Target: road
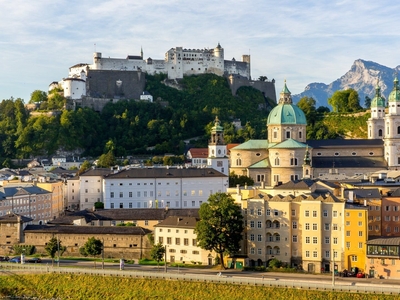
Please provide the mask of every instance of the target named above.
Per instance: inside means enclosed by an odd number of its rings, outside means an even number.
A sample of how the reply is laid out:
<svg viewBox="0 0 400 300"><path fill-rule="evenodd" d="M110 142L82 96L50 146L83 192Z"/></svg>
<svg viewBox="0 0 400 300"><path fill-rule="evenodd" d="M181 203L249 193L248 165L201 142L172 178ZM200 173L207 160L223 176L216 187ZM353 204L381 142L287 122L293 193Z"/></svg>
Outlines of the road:
<svg viewBox="0 0 400 300"><path fill-rule="evenodd" d="M216 275L221 272L222 277L229 277L258 278L261 280L290 280L301 281L324 282L332 282L332 274L315 274L293 273L269 272L259 272L245 271L233 269L221 270L221 271L211 268L187 268L173 267L167 266L167 273L199 274L200 275ZM399 280L384 279L368 278L342 277L335 276L335 284L353 284L355 283L393 285L398 285L400 282ZM142 272L146 271L157 272L165 272L164 266L153 266L133 264L125 264L124 268L125 270ZM60 267L77 267L94 268L94 261L68 260L60 260ZM120 268L119 263L114 263L104 262L104 269L110 269L119 270ZM41 262L50 266L52 265L51 260L45 259ZM96 262L96 269L102 269L102 262ZM54 266L57 267L57 262L54 262Z"/></svg>

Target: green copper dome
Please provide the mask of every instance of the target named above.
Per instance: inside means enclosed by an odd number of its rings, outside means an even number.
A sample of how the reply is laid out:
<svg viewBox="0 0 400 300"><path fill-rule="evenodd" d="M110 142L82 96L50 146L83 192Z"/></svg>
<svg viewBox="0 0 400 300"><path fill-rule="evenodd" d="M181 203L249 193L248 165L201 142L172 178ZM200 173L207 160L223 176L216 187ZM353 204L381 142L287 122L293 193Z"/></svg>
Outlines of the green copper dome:
<svg viewBox="0 0 400 300"><path fill-rule="evenodd" d="M391 102L400 102L400 91L398 83L399 83L398 79L397 78L397 74L394 81L394 85L393 89L389 95L388 101Z"/></svg>
<svg viewBox="0 0 400 300"><path fill-rule="evenodd" d="M371 103L371 107L385 107L385 100L381 95L379 84L379 79L375 88L375 96L372 100Z"/></svg>
<svg viewBox="0 0 400 300"><path fill-rule="evenodd" d="M307 124L305 115L303 111L297 106L292 103L291 93L287 87L286 80L280 95L279 103L276 107L272 109L268 116L267 125L274 124L292 124L305 125Z"/></svg>

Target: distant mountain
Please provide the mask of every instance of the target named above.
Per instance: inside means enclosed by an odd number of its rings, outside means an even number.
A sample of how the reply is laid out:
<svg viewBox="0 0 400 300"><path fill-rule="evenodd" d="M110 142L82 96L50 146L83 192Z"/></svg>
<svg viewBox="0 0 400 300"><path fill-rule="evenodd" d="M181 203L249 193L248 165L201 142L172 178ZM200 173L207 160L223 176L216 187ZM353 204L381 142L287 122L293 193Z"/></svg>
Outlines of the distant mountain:
<svg viewBox="0 0 400 300"><path fill-rule="evenodd" d="M379 79L382 95L387 99L393 87L394 74L400 70L400 65L393 69L374 62L358 59L353 64L348 72L340 78L334 81L328 85L323 83L312 83L308 84L303 92L296 95L292 95L292 99L296 103L304 96L315 98L318 106L326 106L331 108L328 104L328 99L336 90L344 90L352 88L359 93L360 103L363 107L364 105L365 96L369 96L372 100L375 94L375 87L378 79Z"/></svg>

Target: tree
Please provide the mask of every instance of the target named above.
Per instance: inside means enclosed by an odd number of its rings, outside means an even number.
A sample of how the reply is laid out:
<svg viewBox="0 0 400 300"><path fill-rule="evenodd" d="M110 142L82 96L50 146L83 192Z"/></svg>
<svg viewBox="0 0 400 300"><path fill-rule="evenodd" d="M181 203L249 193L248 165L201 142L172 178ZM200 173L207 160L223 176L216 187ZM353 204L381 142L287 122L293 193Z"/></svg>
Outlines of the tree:
<svg viewBox="0 0 400 300"><path fill-rule="evenodd" d="M47 101L47 96L46 92L38 90L36 90L31 93L31 97L29 103L43 102Z"/></svg>
<svg viewBox="0 0 400 300"><path fill-rule="evenodd" d="M77 175L81 175L82 174L88 170L92 167L92 165L89 161L85 160L82 164L79 170Z"/></svg>
<svg viewBox="0 0 400 300"><path fill-rule="evenodd" d="M159 262L163 260L166 250L164 246L160 243L154 245L153 246L150 253L152 259L157 261L157 265L159 268Z"/></svg>
<svg viewBox="0 0 400 300"><path fill-rule="evenodd" d="M115 165L116 164L116 160L114 155L112 151L110 151L106 154L102 154L99 158L97 164L98 167L107 168L108 168Z"/></svg>
<svg viewBox="0 0 400 300"><path fill-rule="evenodd" d="M61 255L65 252L66 248L66 247L61 245L61 241L57 239L57 238L53 236L47 244L46 243L45 250L52 260L52 265L54 265L54 259L59 250Z"/></svg>
<svg viewBox="0 0 400 300"><path fill-rule="evenodd" d="M235 187L239 184L241 186L247 185L250 186L254 185L254 180L251 178L247 176L243 175L237 175L232 172L232 173L229 174L229 187Z"/></svg>
<svg viewBox="0 0 400 300"><path fill-rule="evenodd" d="M316 101L311 97L302 97L297 104L297 105L304 113L306 117L307 123L309 125L314 125L317 119L318 112L317 111L315 105L316 105Z"/></svg>
<svg viewBox="0 0 400 300"><path fill-rule="evenodd" d="M103 248L103 244L100 240L95 238L96 237L92 237L88 239L88 240L79 250L80 254L84 255L85 256L93 256L93 258L98 255L102 253ZM94 261L94 265L96 269L96 261Z"/></svg>
<svg viewBox="0 0 400 300"><path fill-rule="evenodd" d="M340 91L336 91L328 100L328 104L332 106L333 110L333 111L341 113L352 112L356 112L361 110L362 109L359 103L359 97L357 92L353 89L347 89L349 90Z"/></svg>
<svg viewBox="0 0 400 300"><path fill-rule="evenodd" d="M203 249L216 252L219 256L221 265L225 269L223 258L224 254L233 254L239 251L242 238L242 233L244 229L243 218L240 206L234 203L234 200L231 196L224 193L217 193L210 196L207 202L202 204L199 211L200 220L196 225L195 232L197 235L198 246Z"/></svg>
<svg viewBox="0 0 400 300"><path fill-rule="evenodd" d="M259 76L258 80L261 81L267 81L268 77L267 79L267 76Z"/></svg>
<svg viewBox="0 0 400 300"><path fill-rule="evenodd" d="M371 106L371 101L372 101L370 97L366 96L365 97L364 104L365 108L369 109Z"/></svg>

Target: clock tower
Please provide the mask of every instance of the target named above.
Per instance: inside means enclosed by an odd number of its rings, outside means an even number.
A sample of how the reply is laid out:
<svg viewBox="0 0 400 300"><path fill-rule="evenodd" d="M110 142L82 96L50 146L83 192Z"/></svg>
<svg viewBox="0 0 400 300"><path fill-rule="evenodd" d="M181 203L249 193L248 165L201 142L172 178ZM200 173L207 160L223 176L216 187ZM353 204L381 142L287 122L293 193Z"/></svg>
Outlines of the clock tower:
<svg viewBox="0 0 400 300"><path fill-rule="evenodd" d="M211 138L209 142L208 149L208 156L207 163L208 167L212 168L228 176L229 174L229 163L228 165L229 160L227 154L227 148L224 141L224 137L223 128L220 124L218 117L215 117L214 125L211 130Z"/></svg>

